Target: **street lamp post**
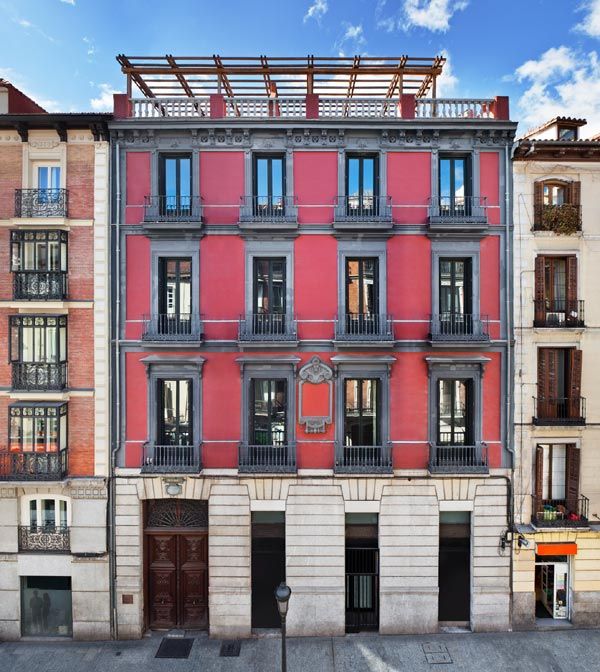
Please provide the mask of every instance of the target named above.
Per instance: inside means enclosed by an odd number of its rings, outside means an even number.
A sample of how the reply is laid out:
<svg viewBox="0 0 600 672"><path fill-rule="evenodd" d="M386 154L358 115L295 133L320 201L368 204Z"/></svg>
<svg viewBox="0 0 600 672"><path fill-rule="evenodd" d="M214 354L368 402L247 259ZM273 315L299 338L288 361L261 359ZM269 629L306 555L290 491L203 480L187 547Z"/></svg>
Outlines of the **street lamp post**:
<svg viewBox="0 0 600 672"><path fill-rule="evenodd" d="M291 593L291 589L283 582L281 582L275 591L275 597L281 621L282 645L281 670L285 672L287 671L286 655L286 618L288 610Z"/></svg>

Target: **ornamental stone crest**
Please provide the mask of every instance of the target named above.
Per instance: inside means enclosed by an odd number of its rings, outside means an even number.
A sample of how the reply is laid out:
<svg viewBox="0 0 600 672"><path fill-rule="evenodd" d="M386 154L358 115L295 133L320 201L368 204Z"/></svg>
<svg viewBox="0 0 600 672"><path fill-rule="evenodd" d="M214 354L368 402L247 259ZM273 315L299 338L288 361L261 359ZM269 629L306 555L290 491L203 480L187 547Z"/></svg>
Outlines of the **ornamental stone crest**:
<svg viewBox="0 0 600 672"><path fill-rule="evenodd" d="M314 384L318 384L327 380L331 380L333 376L333 372L331 368L322 362L318 356L313 356L307 364L300 369L299 374L300 379Z"/></svg>
<svg viewBox="0 0 600 672"><path fill-rule="evenodd" d="M301 368L298 375L300 379L299 388L299 422L305 426L306 433L325 433L328 425L332 423L333 372L331 368L320 360L319 356L313 356L308 363Z"/></svg>

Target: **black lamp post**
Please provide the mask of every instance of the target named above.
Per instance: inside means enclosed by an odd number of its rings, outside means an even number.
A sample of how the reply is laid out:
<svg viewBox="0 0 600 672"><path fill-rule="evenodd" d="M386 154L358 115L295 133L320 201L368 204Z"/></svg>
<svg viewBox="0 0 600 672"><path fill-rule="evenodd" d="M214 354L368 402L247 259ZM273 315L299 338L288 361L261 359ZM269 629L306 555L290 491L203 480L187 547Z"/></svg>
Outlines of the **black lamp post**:
<svg viewBox="0 0 600 672"><path fill-rule="evenodd" d="M282 646L282 651L281 668L282 672L286 672L287 668L286 659L286 618L288 610L290 597L292 591L285 583L281 582L275 591L275 598L277 602L277 606L281 620Z"/></svg>

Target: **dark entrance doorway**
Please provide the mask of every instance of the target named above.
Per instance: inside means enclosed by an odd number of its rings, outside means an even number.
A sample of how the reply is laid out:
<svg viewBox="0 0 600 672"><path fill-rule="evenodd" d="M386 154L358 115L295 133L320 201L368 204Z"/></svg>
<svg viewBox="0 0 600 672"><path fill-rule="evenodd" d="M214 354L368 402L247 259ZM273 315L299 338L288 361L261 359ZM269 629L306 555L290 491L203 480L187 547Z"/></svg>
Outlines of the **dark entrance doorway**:
<svg viewBox="0 0 600 672"><path fill-rule="evenodd" d="M470 622L470 512L440 512L439 566L439 589L438 620L446 622Z"/></svg>
<svg viewBox="0 0 600 672"><path fill-rule="evenodd" d="M280 628L280 620L274 595L275 590L279 583L285 580L285 512L252 512L252 608L251 615L253 628Z"/></svg>
<svg viewBox="0 0 600 672"><path fill-rule="evenodd" d="M208 628L208 509L206 501L180 500L156 500L148 502L146 510L145 545L146 571L146 622L150 629L186 628L203 629Z"/></svg>
<svg viewBox="0 0 600 672"><path fill-rule="evenodd" d="M371 630L377 631L379 626L379 562L378 539L378 515L369 513L346 514L346 565L345 588L346 616L346 632L357 632Z"/></svg>

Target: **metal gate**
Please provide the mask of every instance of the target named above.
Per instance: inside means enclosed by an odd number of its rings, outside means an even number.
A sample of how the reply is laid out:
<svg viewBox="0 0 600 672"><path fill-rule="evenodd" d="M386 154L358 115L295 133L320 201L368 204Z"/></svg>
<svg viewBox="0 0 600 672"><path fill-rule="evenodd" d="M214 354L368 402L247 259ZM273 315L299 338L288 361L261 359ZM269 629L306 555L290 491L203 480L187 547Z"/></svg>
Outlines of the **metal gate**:
<svg viewBox="0 0 600 672"><path fill-rule="evenodd" d="M345 582L346 604L346 632L356 632L368 630L378 630L379 624L379 549L370 548L346 547L346 573Z"/></svg>

